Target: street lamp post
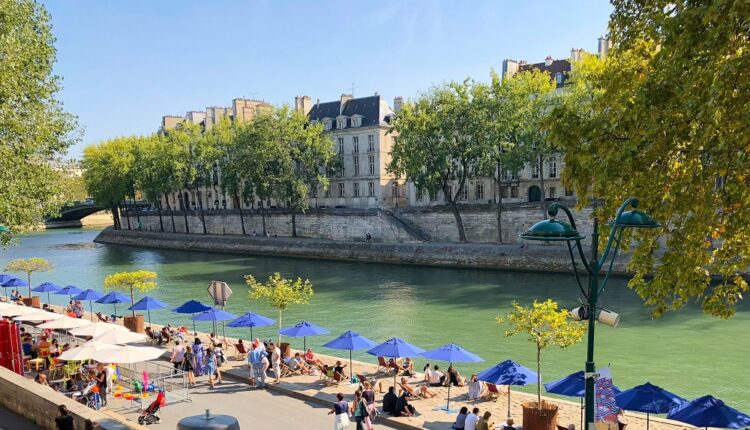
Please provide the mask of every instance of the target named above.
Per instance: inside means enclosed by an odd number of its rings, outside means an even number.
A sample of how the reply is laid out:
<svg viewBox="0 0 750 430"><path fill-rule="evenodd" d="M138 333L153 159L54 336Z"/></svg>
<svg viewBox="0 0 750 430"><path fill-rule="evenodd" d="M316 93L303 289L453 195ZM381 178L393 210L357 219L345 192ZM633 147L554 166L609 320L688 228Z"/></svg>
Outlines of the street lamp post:
<svg viewBox="0 0 750 430"><path fill-rule="evenodd" d="M630 197L621 205L614 220L605 249L600 257L598 249L599 237L598 219L594 218L591 242L591 259L586 258L581 242L586 237L578 232L571 211L562 203L554 203L547 209L551 219L541 221L532 226L529 230L521 235L523 240L550 241L562 241L566 242L578 285L586 302L582 319L588 319L587 356L585 366L585 414L587 426L593 427L595 417L594 388L595 379L594 374L596 369L594 359L595 324L597 317L597 302L606 285L619 249L623 233L626 228L654 228L660 226L649 215L637 210L638 200ZM588 288L584 289L579 277L573 247L575 246L588 276ZM570 224L555 219L560 208L565 212ZM603 281L600 286L599 277L612 253ZM633 210L625 211L630 206Z"/></svg>

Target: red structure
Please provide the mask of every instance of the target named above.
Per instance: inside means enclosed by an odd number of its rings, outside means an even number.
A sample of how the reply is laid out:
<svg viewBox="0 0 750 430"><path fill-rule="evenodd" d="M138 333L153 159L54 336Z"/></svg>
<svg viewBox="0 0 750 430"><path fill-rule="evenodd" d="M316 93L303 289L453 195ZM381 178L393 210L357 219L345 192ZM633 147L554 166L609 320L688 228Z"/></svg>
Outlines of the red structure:
<svg viewBox="0 0 750 430"><path fill-rule="evenodd" d="M4 367L20 375L24 375L22 347L20 338L19 325L14 322L6 320L0 320L0 366Z"/></svg>

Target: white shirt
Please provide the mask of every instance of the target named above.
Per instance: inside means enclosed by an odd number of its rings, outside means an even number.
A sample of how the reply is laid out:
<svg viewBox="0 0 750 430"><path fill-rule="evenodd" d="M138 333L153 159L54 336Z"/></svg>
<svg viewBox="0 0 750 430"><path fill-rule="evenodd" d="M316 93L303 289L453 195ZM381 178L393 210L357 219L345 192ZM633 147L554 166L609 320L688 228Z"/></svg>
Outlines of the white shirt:
<svg viewBox="0 0 750 430"><path fill-rule="evenodd" d="M184 346L180 344L174 347L171 362L174 363L181 363L184 359L184 357L186 350Z"/></svg>
<svg viewBox="0 0 750 430"><path fill-rule="evenodd" d="M436 370L438 371L434 370L430 372L429 379L429 383L432 384L437 384L441 383L440 379L443 375L442 371Z"/></svg>
<svg viewBox="0 0 750 430"><path fill-rule="evenodd" d="M477 415L473 413L469 413L465 421L464 430L476 430L476 425L479 419L478 415Z"/></svg>

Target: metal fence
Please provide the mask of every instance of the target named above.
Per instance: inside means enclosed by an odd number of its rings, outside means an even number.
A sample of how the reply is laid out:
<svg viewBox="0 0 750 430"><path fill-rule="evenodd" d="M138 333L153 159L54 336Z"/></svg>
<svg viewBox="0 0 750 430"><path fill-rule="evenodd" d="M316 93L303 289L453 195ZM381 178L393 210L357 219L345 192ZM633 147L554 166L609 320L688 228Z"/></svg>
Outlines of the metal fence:
<svg viewBox="0 0 750 430"><path fill-rule="evenodd" d="M180 369L175 370L172 366L159 362L152 361L118 365L119 372L118 381L121 385L130 387L132 407L139 407L142 411L155 397L156 393L163 389L165 391L167 404L171 404L184 401L191 402L187 373ZM137 394L144 392L145 385L145 392L149 393L148 389L149 385L155 387L150 392L154 396L141 397Z"/></svg>

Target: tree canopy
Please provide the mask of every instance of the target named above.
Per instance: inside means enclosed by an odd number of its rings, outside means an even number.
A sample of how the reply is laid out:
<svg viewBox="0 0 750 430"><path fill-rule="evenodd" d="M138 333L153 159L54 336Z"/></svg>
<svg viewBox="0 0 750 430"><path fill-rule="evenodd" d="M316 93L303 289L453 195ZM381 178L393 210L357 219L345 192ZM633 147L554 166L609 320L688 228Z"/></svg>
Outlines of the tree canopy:
<svg viewBox="0 0 750 430"><path fill-rule="evenodd" d="M251 275L245 276L246 283L250 289L250 298L257 300L267 300L270 305L279 310L279 328L282 328L282 313L289 305L296 304L308 304L314 294L313 285L308 279L303 280L299 277L295 280L284 278L277 272L270 276L266 283L260 283ZM281 336L279 334L279 344L281 340Z"/></svg>
<svg viewBox="0 0 750 430"><path fill-rule="evenodd" d="M750 92L750 2L738 0L719 0L710 2L613 0L614 10L610 24L613 46L605 61L590 56L574 66L569 90L552 112L547 125L553 138L566 152L565 180L577 190L581 207L596 198L601 202L594 214L604 220L613 215L618 205L628 196L638 197L643 209L663 224L657 231L628 233L637 239L629 268L636 272L630 284L658 316L667 310L680 308L693 298L699 299L705 312L727 319L749 286L743 276L750 264L750 136L750 105L748 99Z"/></svg>
<svg viewBox="0 0 750 430"><path fill-rule="evenodd" d="M32 0L0 0L0 94L0 203L0 224L9 227L8 231L0 233L0 243L7 245L15 234L32 228L40 223L44 216L54 214L65 199L61 197L61 176L52 168L51 161L62 158L68 147L79 137L75 134L76 124L74 117L64 111L56 96L60 89L60 78L54 75L52 70L56 55L49 15L42 5Z"/></svg>
<svg viewBox="0 0 750 430"><path fill-rule="evenodd" d="M109 275L105 278L104 283L105 289L116 290L122 290L130 293L131 302L135 304L135 299L134 292L137 290L141 292L146 292L157 288L157 273L149 271L136 271L132 272L121 272ZM134 310L132 315L135 316Z"/></svg>
<svg viewBox="0 0 750 430"><path fill-rule="evenodd" d="M12 272L21 272L27 274L28 290L28 298L32 297L32 273L43 272L53 270L54 266L45 259L37 257L32 258L24 259L16 259L9 262L6 267L5 270Z"/></svg>

